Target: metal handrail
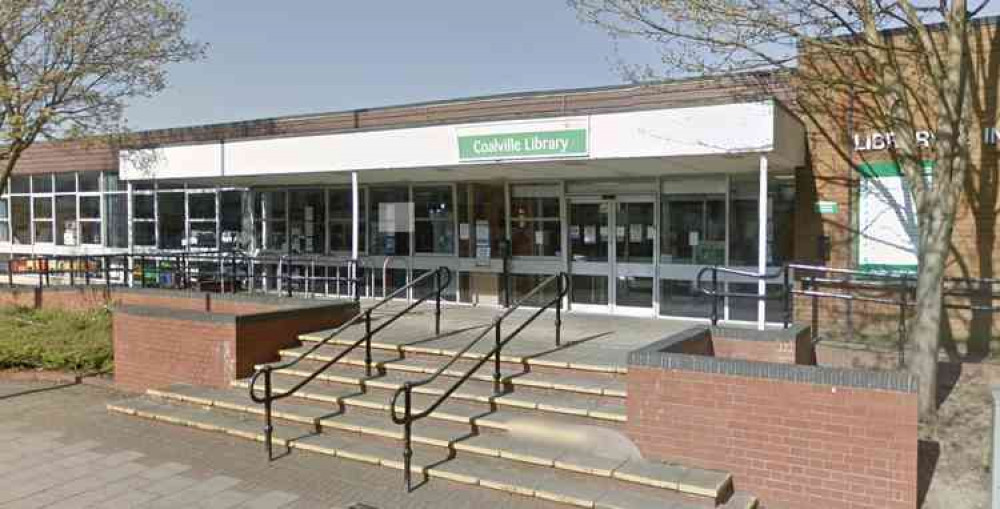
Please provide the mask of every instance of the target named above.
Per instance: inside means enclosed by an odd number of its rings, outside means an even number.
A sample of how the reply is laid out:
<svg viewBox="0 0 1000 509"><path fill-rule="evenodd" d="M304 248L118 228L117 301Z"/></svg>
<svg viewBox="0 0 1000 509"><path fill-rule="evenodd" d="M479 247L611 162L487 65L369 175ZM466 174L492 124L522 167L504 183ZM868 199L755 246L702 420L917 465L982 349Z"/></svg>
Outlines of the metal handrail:
<svg viewBox="0 0 1000 509"><path fill-rule="evenodd" d="M561 344L561 315L562 301L569 289L569 277L567 273L561 272L546 279L493 319L491 325L461 349L453 354L450 359L429 376L417 381L406 381L393 395L390 405L390 415L393 422L404 426L404 480L407 491L411 491L412 427L414 422L431 414L492 357L495 363L493 378L495 391L499 393L501 380L500 361L502 348L508 343L547 309L555 305L556 312L555 325L557 346ZM415 414L412 408L412 393L414 388L432 383L461 358L475 345L492 331L495 331L495 344L492 350L483 356L453 384L431 404ZM556 296L538 309L512 332L502 339L501 326L503 321L526 302L550 285L554 280L557 286ZM404 398L403 417L397 414L397 403L401 394Z"/></svg>
<svg viewBox="0 0 1000 509"><path fill-rule="evenodd" d="M272 408L273 402L290 396L309 383L363 343L365 347L365 356L366 374L370 377L372 364L371 349L371 337L435 294L436 301L435 316L435 335L440 335L440 305L442 292L451 285L452 277L451 270L446 267L440 267L418 277L395 291L372 306L360 312L330 333L327 337L316 343L304 353L289 361L259 365L249 380L249 394L252 401L265 405L265 421L266 448L269 460L273 460L272 438L273 434ZM326 345L335 337L349 327L359 322L363 317L365 324L365 335L360 338L295 385L277 394L272 391L272 374L274 370L286 369L296 365L318 349ZM371 318L372 312L389 302L401 293L432 277L435 279L435 290L416 301L383 322L375 329L371 329ZM264 397L257 397L256 382L262 374L264 378Z"/></svg>
<svg viewBox="0 0 1000 509"><path fill-rule="evenodd" d="M718 266L705 266L697 274L695 283L698 291L712 298L712 309L710 317L712 325L717 325L719 318L719 301L725 298L739 298L754 299L758 301L779 300L783 302L783 328L789 328L792 314L790 291L791 279L788 266L772 272L755 272ZM720 273L755 279L759 281L772 280L783 276L783 286L784 290L779 296L770 296L765 291L763 295L756 293L719 291L719 281L718 277ZM706 288L703 284L703 276L711 271L711 288Z"/></svg>

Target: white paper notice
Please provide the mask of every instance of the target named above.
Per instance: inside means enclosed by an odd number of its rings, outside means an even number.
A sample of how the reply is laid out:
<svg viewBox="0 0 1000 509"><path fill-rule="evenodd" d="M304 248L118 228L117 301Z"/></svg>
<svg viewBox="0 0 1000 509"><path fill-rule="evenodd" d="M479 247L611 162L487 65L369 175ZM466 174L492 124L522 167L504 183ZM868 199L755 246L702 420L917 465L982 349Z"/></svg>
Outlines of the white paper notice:
<svg viewBox="0 0 1000 509"><path fill-rule="evenodd" d="M688 241L690 246L695 247L700 244L700 235L698 231L689 231L689 237Z"/></svg>
<svg viewBox="0 0 1000 509"><path fill-rule="evenodd" d="M544 245L545 243L545 235L544 231L536 231L535 234L535 244L540 245Z"/></svg>
<svg viewBox="0 0 1000 509"><path fill-rule="evenodd" d="M590 225L584 227L584 244L588 245L592 245L597 243L596 232L597 234L597 229L595 225Z"/></svg>
<svg viewBox="0 0 1000 509"><path fill-rule="evenodd" d="M470 225L467 223L460 223L459 234L461 240L469 240L470 236Z"/></svg>
<svg viewBox="0 0 1000 509"><path fill-rule="evenodd" d="M643 240L643 224L631 224L629 230L629 243L641 243Z"/></svg>
<svg viewBox="0 0 1000 509"><path fill-rule="evenodd" d="M626 229L624 225L618 225L616 228L616 240L619 241L625 241Z"/></svg>

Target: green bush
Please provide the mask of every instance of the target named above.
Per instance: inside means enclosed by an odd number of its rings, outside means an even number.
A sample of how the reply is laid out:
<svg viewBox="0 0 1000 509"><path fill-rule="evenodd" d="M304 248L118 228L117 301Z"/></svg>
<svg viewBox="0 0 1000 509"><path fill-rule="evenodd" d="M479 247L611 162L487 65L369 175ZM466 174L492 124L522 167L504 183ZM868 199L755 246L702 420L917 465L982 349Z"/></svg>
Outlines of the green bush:
<svg viewBox="0 0 1000 509"><path fill-rule="evenodd" d="M0 369L18 368L75 371L80 372L109 371L112 366L111 317L109 310L101 309L83 312L74 312L59 310L36 310L24 308L0 308Z"/></svg>

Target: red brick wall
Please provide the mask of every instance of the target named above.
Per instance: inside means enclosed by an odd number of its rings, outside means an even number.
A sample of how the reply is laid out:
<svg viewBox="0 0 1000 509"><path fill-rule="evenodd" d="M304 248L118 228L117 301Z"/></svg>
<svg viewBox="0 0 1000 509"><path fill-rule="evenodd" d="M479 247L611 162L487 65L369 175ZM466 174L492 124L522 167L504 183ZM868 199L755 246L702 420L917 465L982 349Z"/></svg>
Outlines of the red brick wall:
<svg viewBox="0 0 1000 509"><path fill-rule="evenodd" d="M647 457L732 472L736 489L749 491L760 497L765 506L774 508L877 509L916 507L918 439L916 393L829 386L770 379L634 366L628 368L627 432Z"/></svg>
<svg viewBox="0 0 1000 509"><path fill-rule="evenodd" d="M344 307L335 312L325 309L302 309L293 316L281 317L265 320L257 320L237 319L237 338L236 347L237 359L235 371L237 377L250 376L255 364L277 361L279 349L292 347L299 344L298 335L332 328L345 322L357 312L354 308Z"/></svg>
<svg viewBox="0 0 1000 509"><path fill-rule="evenodd" d="M182 316L168 317L154 317L117 310L113 315L115 378L115 384L127 390L142 391L154 387L160 387L174 383L181 383L217 387L226 387L236 374L232 368L236 355L234 322L195 321Z"/></svg>

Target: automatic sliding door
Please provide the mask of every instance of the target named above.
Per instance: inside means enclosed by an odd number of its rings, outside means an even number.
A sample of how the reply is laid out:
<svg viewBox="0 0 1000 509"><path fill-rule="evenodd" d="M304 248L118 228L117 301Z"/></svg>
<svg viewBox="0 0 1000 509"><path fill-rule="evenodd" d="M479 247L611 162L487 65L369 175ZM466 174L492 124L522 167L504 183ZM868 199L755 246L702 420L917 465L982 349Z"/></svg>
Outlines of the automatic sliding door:
<svg viewBox="0 0 1000 509"><path fill-rule="evenodd" d="M652 200L645 200L616 201L615 218L614 266L615 274L615 310L622 313L647 315L652 313L654 285L654 250L656 231L655 206Z"/></svg>
<svg viewBox="0 0 1000 509"><path fill-rule="evenodd" d="M609 246L609 203L605 201L572 201L569 206L569 234L572 278L571 289L571 302L576 309L591 309L607 311L610 303L609 294L610 259Z"/></svg>

